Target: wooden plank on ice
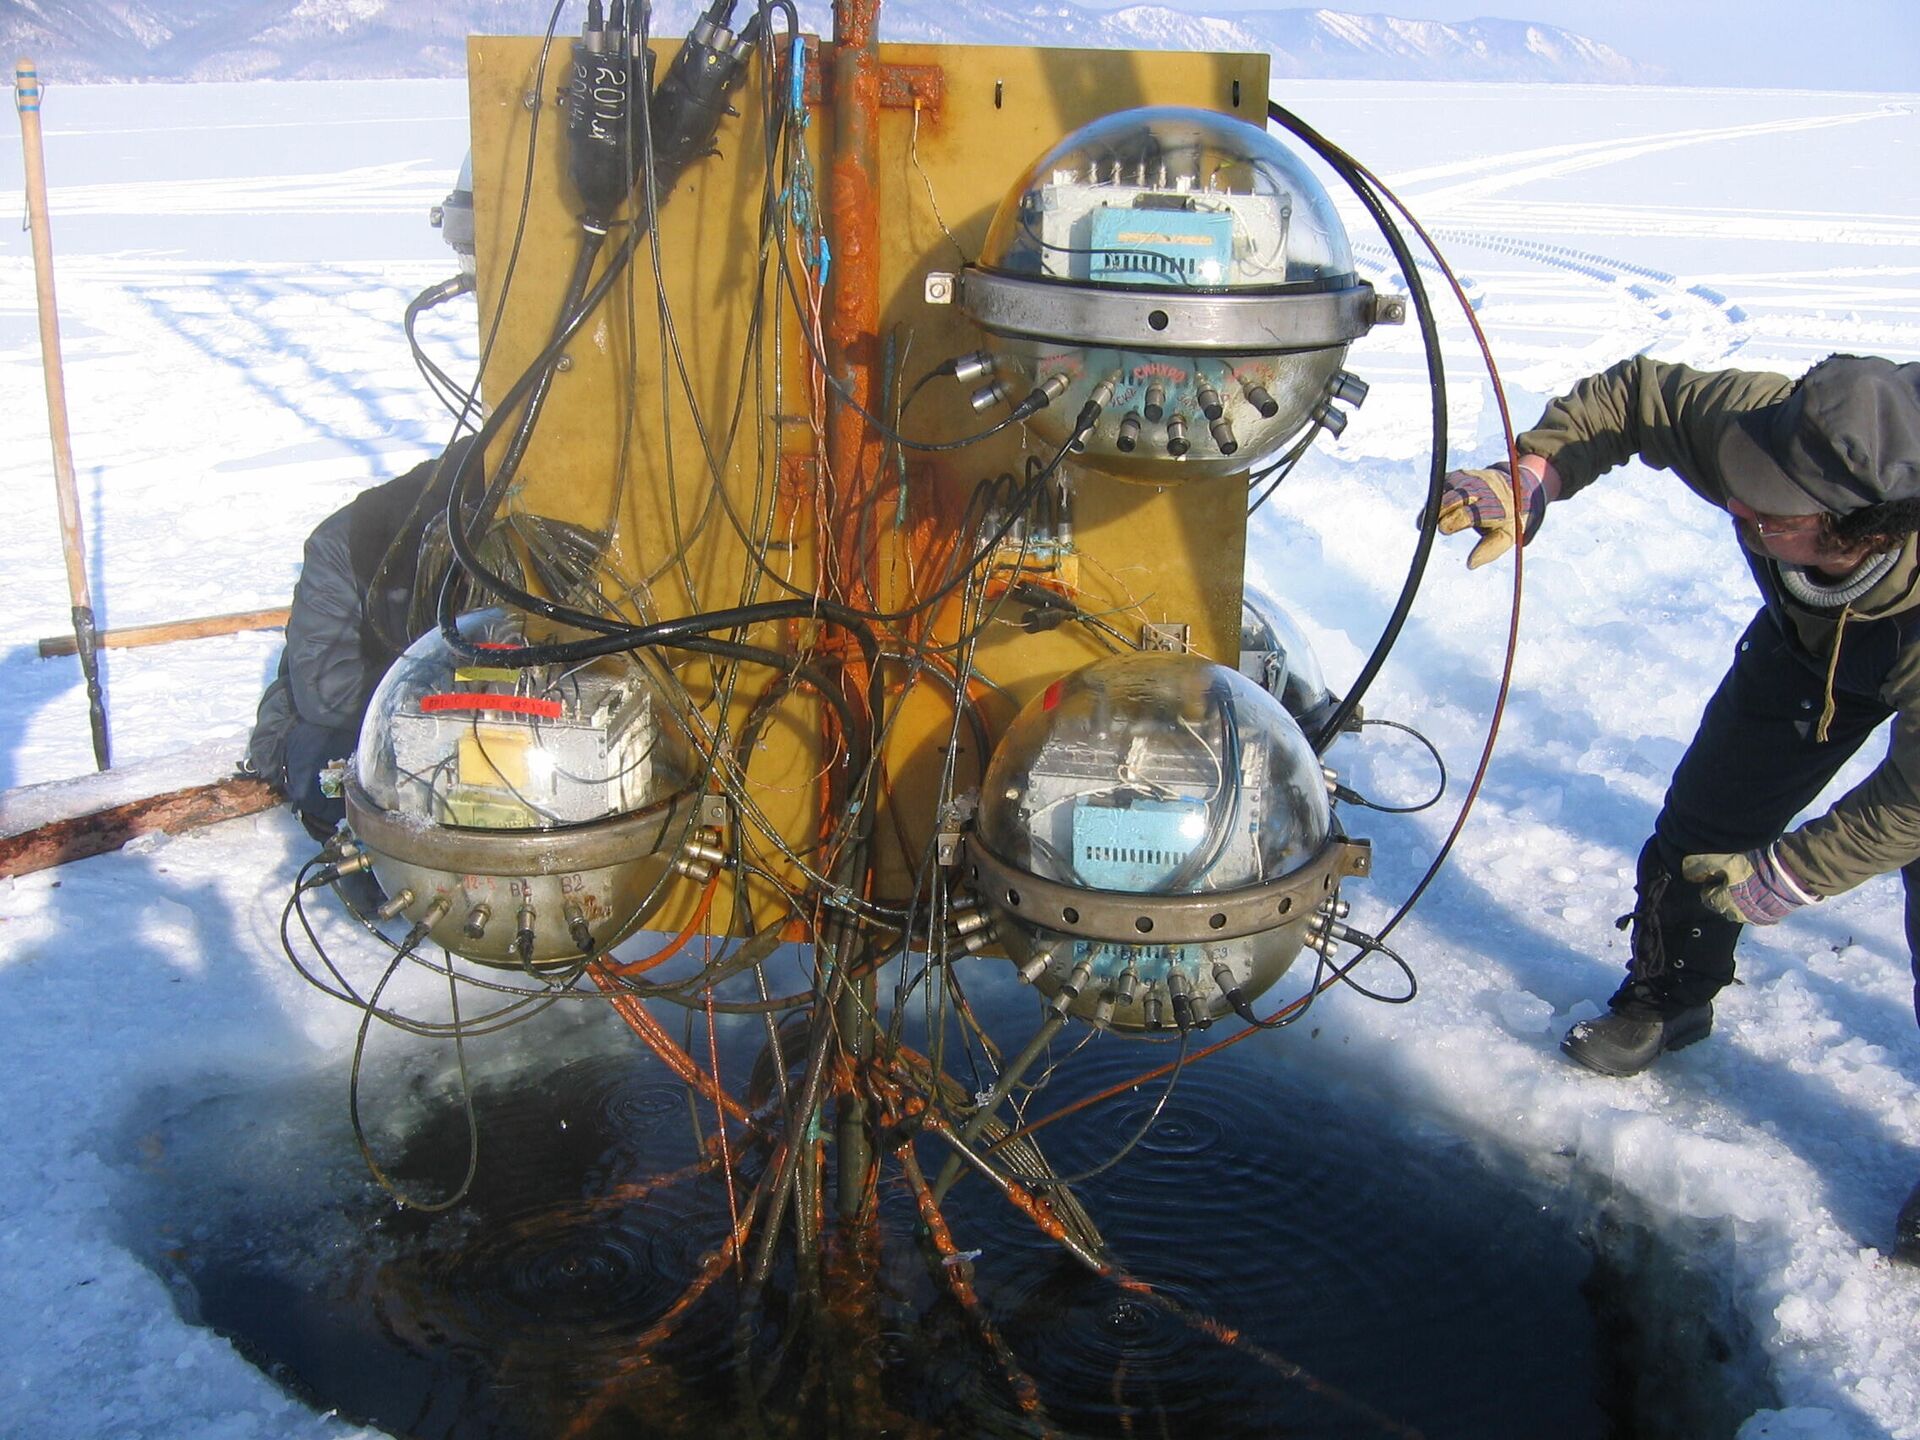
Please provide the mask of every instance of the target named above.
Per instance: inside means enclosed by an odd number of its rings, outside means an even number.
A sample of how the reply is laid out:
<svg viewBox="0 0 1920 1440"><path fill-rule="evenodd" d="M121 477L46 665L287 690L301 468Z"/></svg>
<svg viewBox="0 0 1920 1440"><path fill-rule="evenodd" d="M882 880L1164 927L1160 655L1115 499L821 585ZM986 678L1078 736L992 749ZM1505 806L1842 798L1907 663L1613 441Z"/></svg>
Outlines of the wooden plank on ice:
<svg viewBox="0 0 1920 1440"><path fill-rule="evenodd" d="M124 804L91 814L53 822L15 836L0 838L0 878L25 874L118 849L137 836L158 831L171 834L272 808L281 799L271 786L257 779L233 778Z"/></svg>
<svg viewBox="0 0 1920 1440"><path fill-rule="evenodd" d="M139 835L157 832L174 833L271 809L280 798L265 782L235 775L235 761L246 745L243 735L213 739L184 752L106 772L21 788L0 794L0 877L24 874L117 849Z"/></svg>

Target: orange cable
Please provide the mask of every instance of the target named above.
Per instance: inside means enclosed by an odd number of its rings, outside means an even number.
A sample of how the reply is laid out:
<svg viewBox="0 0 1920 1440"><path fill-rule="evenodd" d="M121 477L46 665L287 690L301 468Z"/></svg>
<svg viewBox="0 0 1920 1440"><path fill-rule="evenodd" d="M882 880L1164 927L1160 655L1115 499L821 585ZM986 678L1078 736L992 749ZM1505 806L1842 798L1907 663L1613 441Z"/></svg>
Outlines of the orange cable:
<svg viewBox="0 0 1920 1440"><path fill-rule="evenodd" d="M595 961L587 967L587 973L631 1030L685 1083L720 1106L727 1115L744 1124L752 1124L752 1116L745 1107L719 1087L665 1031L636 995L622 987L603 961Z"/></svg>
<svg viewBox="0 0 1920 1440"><path fill-rule="evenodd" d="M720 875L717 871L707 883L699 903L685 927L664 946L653 954L633 961L616 963L606 959L601 962L605 969L614 975L627 976L643 973L659 965L679 952L705 920L710 912L717 891Z"/></svg>
<svg viewBox="0 0 1920 1440"><path fill-rule="evenodd" d="M742 1227L724 1110L716 1099L717 1130L722 1162L722 1169L732 1225L737 1234ZM719 1057L712 985L708 984L704 990L710 1070L718 1093L724 1093ZM711 936L703 936L704 961L711 964ZM736 1251L736 1265L741 1258Z"/></svg>

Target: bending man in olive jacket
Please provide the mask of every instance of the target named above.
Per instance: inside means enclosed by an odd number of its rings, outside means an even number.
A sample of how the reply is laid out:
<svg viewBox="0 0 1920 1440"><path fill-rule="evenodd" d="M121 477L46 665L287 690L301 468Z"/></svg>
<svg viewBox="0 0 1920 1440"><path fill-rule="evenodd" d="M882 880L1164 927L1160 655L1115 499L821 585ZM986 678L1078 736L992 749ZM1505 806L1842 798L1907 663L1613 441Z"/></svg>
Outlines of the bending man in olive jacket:
<svg viewBox="0 0 1920 1440"><path fill-rule="evenodd" d="M1702 499L1730 513L1763 600L1676 771L1639 863L1629 971L1604 1017L1572 1027L1562 1045L1569 1057L1603 1074L1630 1075L1711 1031L1713 996L1734 977L1734 946L1743 924L1771 924L1878 874L1901 869L1906 883L1906 926L1920 1019L1920 501L1920 365L1835 355L1795 383L1780 375L1728 370L1708 373L1635 356L1579 383L1517 441L1521 472L1510 481L1505 465L1447 476L1440 528L1481 533L1468 564L1478 567L1536 534L1547 507L1633 457L1676 474ZM1824 813L1787 829L1869 735L1893 717L1889 753L1868 777ZM1900 1213L1896 1250L1920 1260L1920 1186Z"/></svg>

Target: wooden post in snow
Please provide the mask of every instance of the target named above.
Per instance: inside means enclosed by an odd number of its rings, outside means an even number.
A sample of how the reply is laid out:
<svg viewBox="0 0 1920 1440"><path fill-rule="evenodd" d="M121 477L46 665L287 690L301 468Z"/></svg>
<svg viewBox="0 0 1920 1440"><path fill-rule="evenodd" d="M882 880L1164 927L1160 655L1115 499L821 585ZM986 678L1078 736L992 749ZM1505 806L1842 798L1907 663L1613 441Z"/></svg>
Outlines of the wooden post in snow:
<svg viewBox="0 0 1920 1440"><path fill-rule="evenodd" d="M25 165L25 179L56 490L76 644L86 684L94 752L99 770L110 766L110 748L104 702L99 679L95 625L86 571L82 528L69 433L55 294L40 115L41 89L34 61L22 58L16 65L15 86Z"/></svg>

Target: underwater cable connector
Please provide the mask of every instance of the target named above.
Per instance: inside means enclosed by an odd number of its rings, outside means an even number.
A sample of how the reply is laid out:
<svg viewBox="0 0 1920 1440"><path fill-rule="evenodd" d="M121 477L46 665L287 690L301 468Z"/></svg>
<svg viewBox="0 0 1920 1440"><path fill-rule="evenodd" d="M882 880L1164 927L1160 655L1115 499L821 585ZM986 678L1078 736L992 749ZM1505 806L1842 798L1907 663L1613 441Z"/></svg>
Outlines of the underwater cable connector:
<svg viewBox="0 0 1920 1440"><path fill-rule="evenodd" d="M610 18L604 14L600 0L590 0L587 18L572 53L572 71L566 99L568 174L583 206L583 224L603 232L632 191L638 175L634 129L636 69L642 96L651 88L651 55L644 45L643 30L627 31L622 0L615 0ZM643 6L635 4L636 19L644 14Z"/></svg>
<svg viewBox="0 0 1920 1440"><path fill-rule="evenodd" d="M695 23L652 96L649 108L651 132L651 160L656 191L665 194L692 163L712 152L721 118L733 112L729 100L742 81L757 31L757 18L738 36L728 28L734 0L716 0Z"/></svg>

